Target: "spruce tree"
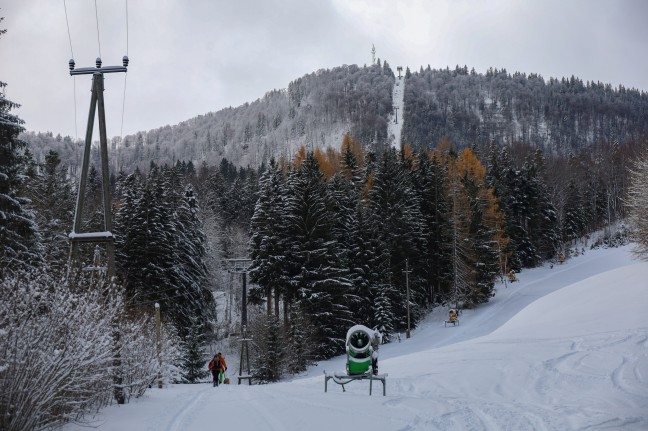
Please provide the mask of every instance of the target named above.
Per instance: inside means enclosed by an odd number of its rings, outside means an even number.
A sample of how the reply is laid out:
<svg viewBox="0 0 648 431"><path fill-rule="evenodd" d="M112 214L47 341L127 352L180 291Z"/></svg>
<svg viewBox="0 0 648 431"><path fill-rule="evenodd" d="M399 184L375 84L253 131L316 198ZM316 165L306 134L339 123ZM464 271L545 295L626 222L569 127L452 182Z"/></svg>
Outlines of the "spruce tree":
<svg viewBox="0 0 648 431"><path fill-rule="evenodd" d="M406 265L413 271L409 277L411 321L416 322L420 311L418 306L424 304L427 297L422 270L423 251L426 246L423 225L423 217L420 211L420 204L403 165L398 159L396 152L392 149L384 152L377 167L368 196L370 216L369 222L372 226L373 236L377 241L376 249L381 251L375 255L377 261L372 263L380 272L380 285L387 288L390 304L395 320L391 325L397 329L404 328L407 323L407 302L405 273Z"/></svg>
<svg viewBox="0 0 648 431"><path fill-rule="evenodd" d="M412 174L412 182L419 199L421 212L424 219L424 233L426 241L425 259L423 263L423 274L425 278L427 287L427 304L437 303L443 294L447 294L448 285L451 278L450 253L448 232L450 232L448 201L448 195L444 165L438 154L429 154L423 151L418 154L416 170Z"/></svg>
<svg viewBox="0 0 648 431"><path fill-rule="evenodd" d="M209 372L206 366L206 356L204 348L205 338L203 326L199 319L193 318L183 339L181 348L182 352L181 367L181 376L184 383L197 383L208 376Z"/></svg>
<svg viewBox="0 0 648 431"><path fill-rule="evenodd" d="M0 80L0 280L16 271L28 269L37 265L42 259L42 249L40 235L33 214L30 210L30 203L23 193L22 187L24 179L27 159L25 155L26 144L17 137L24 129L22 125L23 121L17 116L11 114L11 110L20 106L6 98L4 91L6 84Z"/></svg>
<svg viewBox="0 0 648 431"><path fill-rule="evenodd" d="M215 304L213 295L207 288L208 271L205 263L206 249L206 237L202 227L199 205L191 185L186 185L175 214L174 221L176 236L176 254L178 258L176 265L179 284L183 292L176 305L185 308L187 313L193 317L200 317L203 322L214 317Z"/></svg>
<svg viewBox="0 0 648 431"><path fill-rule="evenodd" d="M290 296L301 310L309 315L313 324L317 328L316 341L316 352L320 358L327 358L344 351L344 336L352 320L348 305L351 284L344 269L337 261L335 241L331 234L331 219L326 204L326 189L318 163L312 152L308 153L300 168L293 171L289 178L289 191L286 203L286 223L289 254Z"/></svg>
<svg viewBox="0 0 648 431"><path fill-rule="evenodd" d="M48 267L55 271L61 271L66 266L70 248L68 235L73 215L75 198L71 183L66 176L65 167L61 165L61 159L56 151L49 151L45 156L45 161L38 174L34 173L30 180L29 195L35 210L35 219L40 228L42 237L44 254Z"/></svg>
<svg viewBox="0 0 648 431"><path fill-rule="evenodd" d="M284 369L284 354L295 354L296 352L285 351L285 342L282 331L282 326L278 317L274 315L269 316L261 316L253 323L252 332L255 342L255 353L252 364L254 379L262 383L267 383L279 381L283 375Z"/></svg>
<svg viewBox="0 0 648 431"><path fill-rule="evenodd" d="M279 295L283 294L282 289L285 269L286 254L284 232L284 183L282 171L273 159L265 173L260 178L260 192L250 226L251 234L250 244L252 261L249 271L251 281L259 285L261 290L257 296L266 298L267 314L271 314L273 302L272 297L274 292L275 302L278 306Z"/></svg>
<svg viewBox="0 0 648 431"><path fill-rule="evenodd" d="M286 348L284 356L284 360L287 372L295 374L305 371L307 367L314 364L317 353L313 348L316 342L316 329L311 322L306 314L296 308L292 308L290 314L290 322L286 329L285 334Z"/></svg>

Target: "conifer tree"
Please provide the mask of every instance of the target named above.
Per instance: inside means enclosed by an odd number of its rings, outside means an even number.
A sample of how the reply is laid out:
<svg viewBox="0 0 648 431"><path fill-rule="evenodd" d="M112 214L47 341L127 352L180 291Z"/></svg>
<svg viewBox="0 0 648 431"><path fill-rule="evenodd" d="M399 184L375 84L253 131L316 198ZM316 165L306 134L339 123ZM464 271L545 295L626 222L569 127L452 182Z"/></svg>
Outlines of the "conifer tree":
<svg viewBox="0 0 648 431"><path fill-rule="evenodd" d="M535 266L541 263L541 261L554 257L559 246L560 238L558 226L557 212L555 207L551 201L544 176L545 174L544 159L539 149L535 154L526 161L522 170L522 174L526 179L528 185L529 217L528 226L529 238L537 251L537 258L534 262L529 262L531 266Z"/></svg>
<svg viewBox="0 0 648 431"><path fill-rule="evenodd" d="M447 292L449 280L451 279L449 237L450 228L449 223L448 195L445 169L439 154L435 153L420 152L417 157L417 165L412 176L412 181L420 203L421 212L424 218L424 229L426 240L425 260L423 265L427 288L427 302L432 305L437 301L442 292Z"/></svg>
<svg viewBox="0 0 648 431"><path fill-rule="evenodd" d="M307 367L315 363L316 353L312 348L316 340L316 329L305 314L298 309L292 309L290 315L290 322L285 333L286 347L284 357L285 366L287 371L292 374L296 374L305 371Z"/></svg>
<svg viewBox="0 0 648 431"><path fill-rule="evenodd" d="M577 186L575 180L571 180L568 185L563 217L562 224L562 242L568 242L576 239L583 235L587 221L584 215L585 211L583 210L581 190Z"/></svg>
<svg viewBox="0 0 648 431"><path fill-rule="evenodd" d="M42 259L42 249L39 231L29 207L30 203L21 190L23 183L27 159L25 155L26 144L17 137L24 130L21 119L9 111L20 106L5 97L4 89L7 85L0 80L0 280L13 272L36 266Z"/></svg>
<svg viewBox="0 0 648 431"><path fill-rule="evenodd" d="M39 174L34 173L30 180L29 195L36 213L35 219L41 230L44 254L49 268L55 271L61 271L67 263L70 248L68 236L74 209L74 196L72 185L65 175L65 167L61 166L61 159L56 151L50 151L45 156L45 162L41 167Z"/></svg>
<svg viewBox="0 0 648 431"><path fill-rule="evenodd" d="M208 271L205 264L206 248L206 237L202 227L199 206L191 185L187 185L181 198L175 216L176 247L178 259L176 267L180 284L184 293L178 301L187 311L188 315L199 316L203 321L214 317L215 304L213 296L207 288Z"/></svg>
<svg viewBox="0 0 648 431"><path fill-rule="evenodd" d="M181 349L182 353L181 366L181 376L184 383L196 383L208 376L209 372L206 367L206 356L204 348L205 338L203 327L199 319L192 318L191 322L183 339Z"/></svg>
<svg viewBox="0 0 648 431"><path fill-rule="evenodd" d="M262 383L266 383L275 382L281 379L284 371L284 355L288 354L292 355L296 352L285 351L285 343L279 318L275 315L260 316L253 324L252 331L255 342L255 353L252 365L254 379Z"/></svg>
<svg viewBox="0 0 648 431"><path fill-rule="evenodd" d="M260 286L262 290L258 296L265 296L268 316L272 311L272 299L273 291L275 296L276 312L278 312L279 295L283 294L282 289L286 270L285 266L286 254L284 231L284 181L282 171L272 158L268 168L260 180L260 192L250 226L251 234L250 244L252 263L249 269L250 279Z"/></svg>
<svg viewBox="0 0 648 431"><path fill-rule="evenodd" d="M352 321L347 298L351 284L346 276L346 270L339 265L336 257L335 242L331 234L331 219L326 204L326 188L316 159L312 153L308 153L300 168L294 170L289 177L289 192L286 203L286 226L290 252L289 257L289 274L291 278L289 297L294 300L301 310L309 315L313 324L317 329L316 339L317 345L316 350L320 358L326 358L343 351L345 331Z"/></svg>
<svg viewBox="0 0 648 431"><path fill-rule="evenodd" d="M395 329L403 328L407 323L407 305L405 275L406 264L414 271L409 277L410 294L412 320L416 322L420 310L415 306L424 303L426 296L422 275L420 271L425 241L420 204L402 164L398 160L396 152L392 149L384 152L377 167L368 197L370 209L369 221L372 226L373 237L378 241L377 247L382 251L376 254L376 262L371 263L381 271L380 278L382 286L390 286L388 296L395 321L391 324Z"/></svg>

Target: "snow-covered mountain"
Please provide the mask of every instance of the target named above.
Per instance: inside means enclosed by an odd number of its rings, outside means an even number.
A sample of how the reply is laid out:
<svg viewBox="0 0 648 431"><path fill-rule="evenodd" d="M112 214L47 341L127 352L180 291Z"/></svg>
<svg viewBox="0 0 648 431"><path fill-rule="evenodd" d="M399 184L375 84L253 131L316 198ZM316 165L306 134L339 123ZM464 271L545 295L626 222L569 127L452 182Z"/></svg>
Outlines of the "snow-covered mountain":
<svg viewBox="0 0 648 431"><path fill-rule="evenodd" d="M333 429L410 430L646 430L648 425L648 297L645 290L648 273L648 263L633 261L629 245L621 248L592 250L561 265L547 266L521 272L517 282L499 286L493 300L472 310L464 310L457 327L443 327L447 310L437 309L412 333L412 337L380 347L380 371L387 374L387 396L382 397L379 390L369 397L367 381L347 384L347 392L329 382L329 390L325 394L323 371L344 371L344 356L318 364L303 375L286 382L261 386L229 385L213 388L209 385L178 385L160 390L151 388L143 398L126 405L109 407L100 413L93 424L100 430L210 430L216 428L239 430L329 430ZM236 363L229 363L230 377L235 377ZM88 429L69 424L65 431Z"/></svg>
<svg viewBox="0 0 648 431"><path fill-rule="evenodd" d="M380 151L391 145L399 147L405 142L415 149L435 147L442 137L448 137L460 148L468 146L480 148L492 142L502 144L525 143L549 152L566 154L601 143L608 145L632 142L648 134L648 93L597 82L584 82L575 77L547 80L536 74L510 73L503 69L490 69L482 74L464 67L407 71L403 79L398 79L387 62L371 66L347 65L315 72L296 79L284 89L268 91L263 97L238 107L231 107L152 130L111 140L113 171L132 171L138 166L146 171L151 161L159 165L172 164L179 160L190 161L197 167L204 163L217 166L223 158L242 166L258 166L271 157L292 156L301 145L309 149L332 147L339 149L344 135L349 133L367 149ZM57 151L65 164L75 173L82 157L81 146L69 137L29 133L22 134L37 161L42 162L48 150ZM394 128L397 115L400 125ZM98 161L98 152L91 157Z"/></svg>

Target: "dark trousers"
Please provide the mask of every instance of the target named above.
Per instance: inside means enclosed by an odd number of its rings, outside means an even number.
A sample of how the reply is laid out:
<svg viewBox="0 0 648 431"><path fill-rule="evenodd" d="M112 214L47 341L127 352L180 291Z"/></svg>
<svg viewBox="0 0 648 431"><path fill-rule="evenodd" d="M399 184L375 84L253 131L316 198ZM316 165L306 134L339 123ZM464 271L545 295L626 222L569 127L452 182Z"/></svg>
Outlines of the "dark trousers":
<svg viewBox="0 0 648 431"><path fill-rule="evenodd" d="M213 377L213 384L215 387L219 385L219 379L220 369L213 369L211 370Z"/></svg>

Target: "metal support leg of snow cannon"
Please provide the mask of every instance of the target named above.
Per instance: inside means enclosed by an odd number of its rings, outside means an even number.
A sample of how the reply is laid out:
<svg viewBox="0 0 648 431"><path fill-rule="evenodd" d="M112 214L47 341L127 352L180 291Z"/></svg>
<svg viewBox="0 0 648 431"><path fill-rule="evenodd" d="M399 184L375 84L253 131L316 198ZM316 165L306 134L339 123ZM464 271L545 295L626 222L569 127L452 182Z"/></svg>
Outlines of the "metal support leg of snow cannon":
<svg viewBox="0 0 648 431"><path fill-rule="evenodd" d="M444 327L448 326L447 325L447 324L452 323L454 327L455 326L459 324L459 320L457 319L453 321L451 320L446 320L444 323Z"/></svg>
<svg viewBox="0 0 648 431"><path fill-rule="evenodd" d="M383 374L373 375L372 373L368 373L355 375L351 375L340 373L333 373L331 374L324 371L325 377L325 392L327 392L328 380L332 379L335 383L341 385L344 393L345 391L345 385L354 381L363 380L370 380L369 393L372 396L372 391L373 381L377 380L381 381L383 388L383 396L386 396L386 379L389 374Z"/></svg>

